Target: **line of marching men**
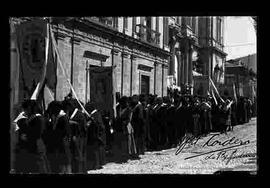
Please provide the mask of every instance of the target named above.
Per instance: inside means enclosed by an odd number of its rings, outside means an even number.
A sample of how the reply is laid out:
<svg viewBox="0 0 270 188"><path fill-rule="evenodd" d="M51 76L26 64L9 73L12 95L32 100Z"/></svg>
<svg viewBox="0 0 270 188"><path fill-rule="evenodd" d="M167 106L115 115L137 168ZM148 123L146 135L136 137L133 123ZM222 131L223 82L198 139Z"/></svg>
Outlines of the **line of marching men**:
<svg viewBox="0 0 270 188"><path fill-rule="evenodd" d="M131 97L124 96L118 99L116 107L116 116L111 119L97 108L94 103L88 103L83 106L90 115L90 117L84 113L78 101L69 95L62 101L52 101L43 115L38 103L34 100L25 100L22 105L23 112L15 119L17 139L15 150L14 172L19 173L87 173L87 170L96 169L100 169L110 159L117 161L125 161L129 159L137 159L146 151L150 151L170 148L176 146L184 135L191 134L195 136L206 135L212 131L226 132L228 130L232 130L234 125L238 123L245 123L249 121L251 117L251 113L239 114L239 112L247 111L249 102L244 103L244 99L236 103L232 103L229 97L224 104L219 101L215 102L211 96L207 97L184 96L164 97L163 98L152 95L135 95Z"/></svg>
<svg viewBox="0 0 270 188"><path fill-rule="evenodd" d="M100 168L105 162L105 129L100 112L96 109L92 103L86 103L85 108L91 116L89 117L83 112L77 100L69 96L68 96L62 101L52 101L48 106L46 112L42 115L42 111L36 100L25 100L22 105L22 111L14 121L15 125L15 130L17 139L14 153L15 155L13 172L18 173L87 173L87 170Z"/></svg>

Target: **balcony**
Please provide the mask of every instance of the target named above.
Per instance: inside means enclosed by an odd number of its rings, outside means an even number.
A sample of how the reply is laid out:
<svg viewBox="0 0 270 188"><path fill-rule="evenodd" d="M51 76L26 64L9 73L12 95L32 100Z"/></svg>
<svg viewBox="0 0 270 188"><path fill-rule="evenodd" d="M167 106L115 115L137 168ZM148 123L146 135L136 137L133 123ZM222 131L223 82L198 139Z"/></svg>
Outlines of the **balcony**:
<svg viewBox="0 0 270 188"><path fill-rule="evenodd" d="M189 25L185 25L181 28L182 30L183 35L189 37L193 39L196 45L200 44L199 43L198 38L198 36L195 30L194 32L193 30Z"/></svg>
<svg viewBox="0 0 270 188"><path fill-rule="evenodd" d="M93 22L97 24L105 26L109 26L110 29L117 29L117 27L118 27L116 22L115 22L116 20L112 17L84 17L81 19L88 21Z"/></svg>
<svg viewBox="0 0 270 188"><path fill-rule="evenodd" d="M112 26L113 26L113 18L111 17L99 17L99 22L100 22L107 25Z"/></svg>
<svg viewBox="0 0 270 188"><path fill-rule="evenodd" d="M223 51L224 45L223 45L219 42L217 40L213 39L213 47L214 47L222 51Z"/></svg>
<svg viewBox="0 0 270 188"><path fill-rule="evenodd" d="M160 33L154 30L153 30L150 28L141 24L137 24L139 25L136 25L136 34L139 38L140 39L151 44L155 45L159 45L160 43Z"/></svg>

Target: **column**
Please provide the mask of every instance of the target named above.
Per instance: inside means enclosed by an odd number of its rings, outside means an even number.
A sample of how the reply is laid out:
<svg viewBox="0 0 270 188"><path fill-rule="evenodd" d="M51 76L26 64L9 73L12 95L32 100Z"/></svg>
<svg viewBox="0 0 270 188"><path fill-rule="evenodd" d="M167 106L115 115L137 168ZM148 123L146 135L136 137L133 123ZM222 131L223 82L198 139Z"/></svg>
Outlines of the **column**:
<svg viewBox="0 0 270 188"><path fill-rule="evenodd" d="M131 67L129 66L131 66L130 59L130 54L126 52L122 52L122 64L123 62L122 69L123 67L122 72L122 95L125 96L130 96L130 78L131 76L130 71Z"/></svg>
<svg viewBox="0 0 270 188"><path fill-rule="evenodd" d="M182 69L181 54L181 53L178 49L176 52L176 55L178 63L177 78L178 78L176 82L177 82L176 85L179 86L181 85L182 79L182 71L181 73Z"/></svg>
<svg viewBox="0 0 270 188"><path fill-rule="evenodd" d="M188 52L188 65L189 63L188 70L188 84L190 85L192 84L193 72L192 74L193 68L192 55L193 51L193 47L191 46L190 45Z"/></svg>
<svg viewBox="0 0 270 188"><path fill-rule="evenodd" d="M172 54L170 62L169 75L173 75L174 77L175 71L175 55L176 55L174 46L173 45L171 49L172 53Z"/></svg>
<svg viewBox="0 0 270 188"><path fill-rule="evenodd" d="M120 58L119 54L120 50L115 48L111 51L112 56L112 60L113 74L113 79L114 83L113 87L115 88L115 92L119 92L121 93L122 76L121 74L122 70L121 56Z"/></svg>
<svg viewBox="0 0 270 188"><path fill-rule="evenodd" d="M116 117L116 92L121 92L121 60L119 56L119 50L118 50L114 48L114 49L111 50L111 56L112 74L112 78L113 96L113 101L114 117ZM112 113L111 116L112 118Z"/></svg>
<svg viewBox="0 0 270 188"><path fill-rule="evenodd" d="M190 67L189 62L189 53L188 44L186 40L185 45L185 84L188 84L189 82L189 73L188 75L189 69L189 65Z"/></svg>
<svg viewBox="0 0 270 188"><path fill-rule="evenodd" d="M79 54L83 54L83 50L81 48L80 43L80 39L75 36L72 37L70 42L72 47L71 63L71 75L72 85L76 93L79 100L83 101L85 98L85 92L83 92L85 88L85 85L82 83L85 83L85 75L86 73L85 68L85 64L81 62L81 55Z"/></svg>
<svg viewBox="0 0 270 188"><path fill-rule="evenodd" d="M159 96L163 95L162 94L161 89L162 91L162 70L161 63L159 62L157 63L156 64L156 76L155 81L156 79L155 84L155 94Z"/></svg>
<svg viewBox="0 0 270 188"><path fill-rule="evenodd" d="M162 86L161 91L162 89L161 94L162 98L164 95L163 96L164 92L164 64L162 64Z"/></svg>
<svg viewBox="0 0 270 188"><path fill-rule="evenodd" d="M155 60L154 65L154 96L156 93L156 69L157 63Z"/></svg>
<svg viewBox="0 0 270 188"><path fill-rule="evenodd" d="M130 93L131 95L138 94L139 92L138 88L139 84L139 81L137 71L137 58L133 53L131 56L131 72L130 87Z"/></svg>
<svg viewBox="0 0 270 188"><path fill-rule="evenodd" d="M86 64L85 70L86 74L85 79L86 80L85 83L85 105L88 101L88 91L89 77L88 78L89 71L89 64L87 59Z"/></svg>
<svg viewBox="0 0 270 188"><path fill-rule="evenodd" d="M181 60L181 83L180 83L182 87L182 84L186 83L185 82L185 68L186 64L185 66L185 60L184 51L182 51L179 56L180 56Z"/></svg>
<svg viewBox="0 0 270 188"><path fill-rule="evenodd" d="M165 64L163 66L163 89L162 87L163 92L163 96L167 96L167 80L168 66L169 65ZM166 63L166 62L167 61L163 62Z"/></svg>

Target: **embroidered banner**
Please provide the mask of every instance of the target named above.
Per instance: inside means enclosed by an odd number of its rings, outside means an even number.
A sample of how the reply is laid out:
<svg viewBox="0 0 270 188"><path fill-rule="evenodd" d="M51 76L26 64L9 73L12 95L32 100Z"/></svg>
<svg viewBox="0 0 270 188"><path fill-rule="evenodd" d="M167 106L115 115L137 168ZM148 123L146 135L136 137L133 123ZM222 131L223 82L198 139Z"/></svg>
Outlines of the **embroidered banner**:
<svg viewBox="0 0 270 188"><path fill-rule="evenodd" d="M37 85L41 78L43 71L45 59L45 38L47 34L47 28L46 21L41 19L36 19L36 20L24 22L19 25L17 31L19 51L20 51L21 70L24 88L23 93L23 97L30 98Z"/></svg>

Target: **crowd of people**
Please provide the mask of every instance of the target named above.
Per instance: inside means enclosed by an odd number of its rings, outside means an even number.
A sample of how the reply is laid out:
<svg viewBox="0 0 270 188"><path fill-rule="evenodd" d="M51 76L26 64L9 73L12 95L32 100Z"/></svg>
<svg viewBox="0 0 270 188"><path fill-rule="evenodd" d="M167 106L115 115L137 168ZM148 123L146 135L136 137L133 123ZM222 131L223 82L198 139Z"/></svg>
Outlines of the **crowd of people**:
<svg viewBox="0 0 270 188"><path fill-rule="evenodd" d="M134 95L131 97L123 96L117 99L115 117L111 117L97 108L95 103L89 102L85 105L69 95L62 101L52 101L44 113L36 100L25 100L22 105L22 112L15 121L17 126L16 131L18 140L16 141L14 172L19 173L87 173L88 170L99 169L110 159L124 162L129 159L137 159L147 151L160 150L175 147L179 144L181 140L187 133L196 136L204 136L211 132L218 131L225 134L229 131L232 131L234 126L238 124L247 123L252 117L256 115L251 100L247 98L242 97L235 101L231 97L223 98L224 103L220 99L209 96L205 97L184 95L175 92L167 97L159 97L155 95Z"/></svg>

